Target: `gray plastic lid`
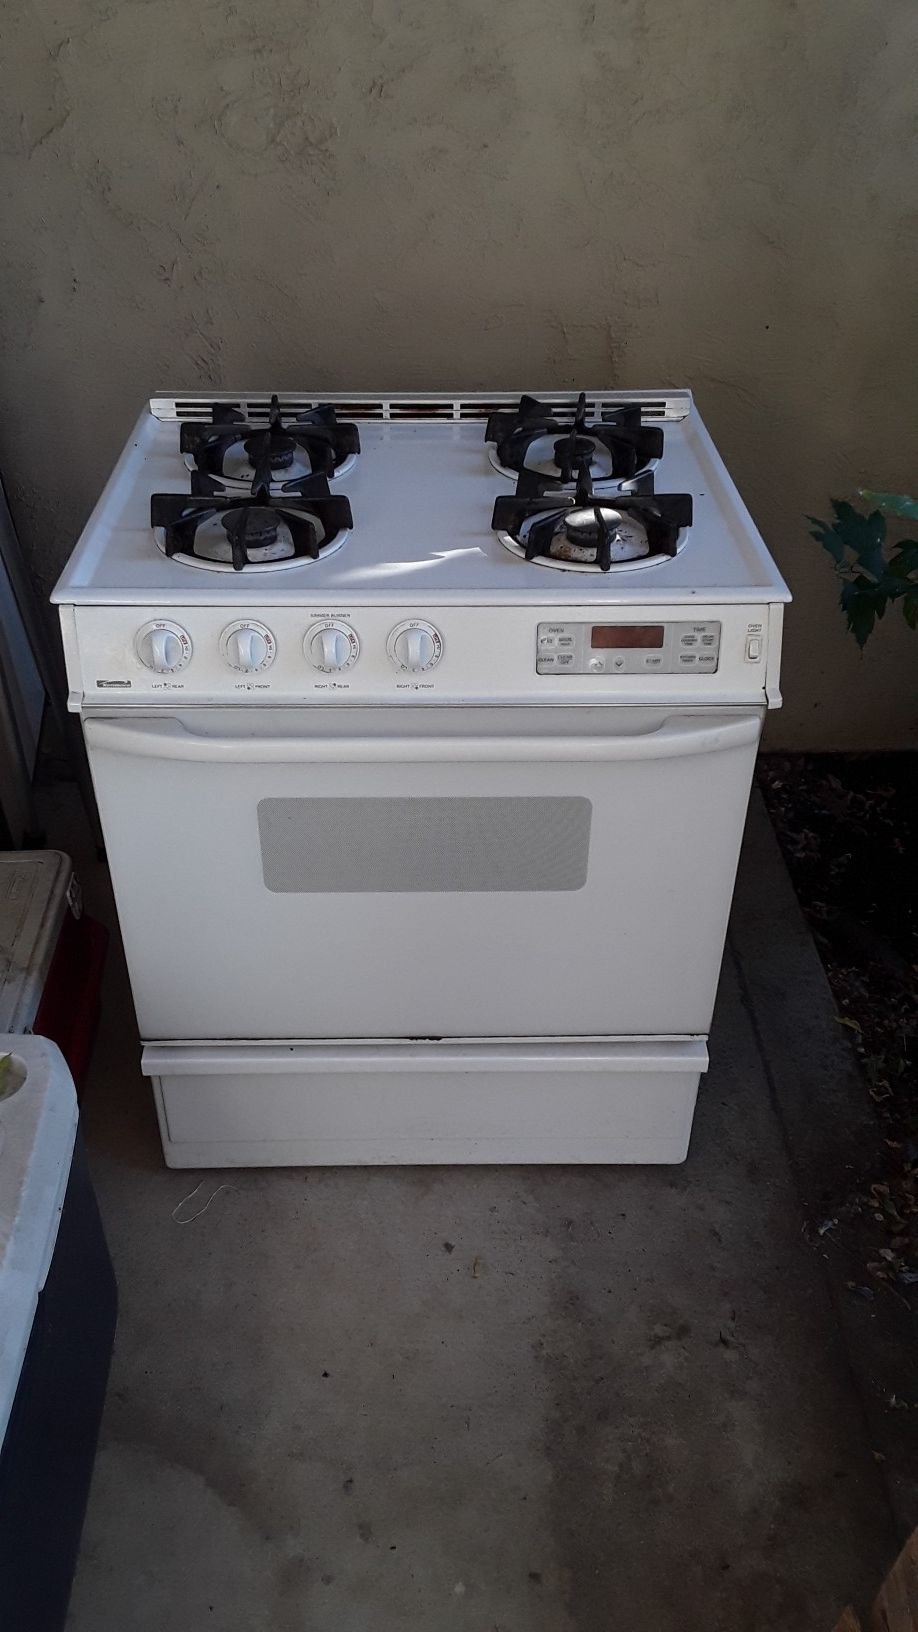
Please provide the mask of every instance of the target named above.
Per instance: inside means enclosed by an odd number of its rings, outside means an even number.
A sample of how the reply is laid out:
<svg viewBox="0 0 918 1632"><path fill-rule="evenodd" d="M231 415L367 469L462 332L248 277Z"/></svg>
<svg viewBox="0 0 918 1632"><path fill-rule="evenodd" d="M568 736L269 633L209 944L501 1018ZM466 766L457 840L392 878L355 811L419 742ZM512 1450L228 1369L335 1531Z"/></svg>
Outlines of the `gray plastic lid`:
<svg viewBox="0 0 918 1632"><path fill-rule="evenodd" d="M72 878L71 859L58 850L40 851L0 852L0 1033L21 1033L29 1030L33 1024L67 904Z"/></svg>

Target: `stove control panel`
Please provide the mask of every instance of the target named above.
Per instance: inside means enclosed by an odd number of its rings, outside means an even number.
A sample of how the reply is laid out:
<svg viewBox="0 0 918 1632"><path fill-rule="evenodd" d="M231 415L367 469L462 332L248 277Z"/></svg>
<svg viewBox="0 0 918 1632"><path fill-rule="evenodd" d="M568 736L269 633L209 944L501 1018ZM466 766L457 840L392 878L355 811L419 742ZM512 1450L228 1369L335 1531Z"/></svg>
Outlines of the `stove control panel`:
<svg viewBox="0 0 918 1632"><path fill-rule="evenodd" d="M782 607L735 602L543 605L413 605L284 602L282 588L258 605L79 606L61 611L72 707L241 705L274 707L445 704L663 704L778 703Z"/></svg>
<svg viewBox="0 0 918 1632"><path fill-rule="evenodd" d="M647 623L621 622L573 623L544 621L538 625L536 663L537 673L548 675L600 675L709 674L717 671L720 651L721 623L716 621Z"/></svg>

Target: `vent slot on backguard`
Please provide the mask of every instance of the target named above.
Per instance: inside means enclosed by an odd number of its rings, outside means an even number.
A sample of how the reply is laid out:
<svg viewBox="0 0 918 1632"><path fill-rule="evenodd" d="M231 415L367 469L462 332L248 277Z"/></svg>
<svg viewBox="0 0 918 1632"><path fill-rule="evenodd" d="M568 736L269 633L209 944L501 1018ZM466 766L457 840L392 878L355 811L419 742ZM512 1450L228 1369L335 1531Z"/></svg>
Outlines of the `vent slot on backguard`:
<svg viewBox="0 0 918 1632"><path fill-rule="evenodd" d="M494 413L512 407L519 399L518 394L458 397L418 394L395 394L386 396L330 394L278 394L281 415L291 419L324 403L333 405L340 419L385 422L444 422L485 421ZM149 410L160 419L208 423L214 402L241 412L249 423L267 422L271 405L271 393L255 393L236 396L220 393L152 397ZM651 421L683 418L689 411L691 398L686 391L655 395L644 392L587 393L588 416L597 419L627 402L640 406L643 421ZM562 422L573 418L578 404L575 394L539 393L540 400L551 406L554 416Z"/></svg>

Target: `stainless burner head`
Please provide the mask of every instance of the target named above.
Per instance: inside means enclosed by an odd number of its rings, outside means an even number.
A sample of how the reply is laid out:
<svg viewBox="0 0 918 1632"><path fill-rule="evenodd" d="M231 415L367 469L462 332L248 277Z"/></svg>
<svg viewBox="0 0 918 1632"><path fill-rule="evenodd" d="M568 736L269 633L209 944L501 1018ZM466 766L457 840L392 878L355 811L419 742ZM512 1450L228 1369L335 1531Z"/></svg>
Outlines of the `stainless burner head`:
<svg viewBox="0 0 918 1632"><path fill-rule="evenodd" d="M550 554L557 559L579 562L596 562L603 528L608 531L610 554L613 563L633 561L648 556L651 552L647 530L639 519L606 505L595 505L571 510L561 517L550 544Z"/></svg>

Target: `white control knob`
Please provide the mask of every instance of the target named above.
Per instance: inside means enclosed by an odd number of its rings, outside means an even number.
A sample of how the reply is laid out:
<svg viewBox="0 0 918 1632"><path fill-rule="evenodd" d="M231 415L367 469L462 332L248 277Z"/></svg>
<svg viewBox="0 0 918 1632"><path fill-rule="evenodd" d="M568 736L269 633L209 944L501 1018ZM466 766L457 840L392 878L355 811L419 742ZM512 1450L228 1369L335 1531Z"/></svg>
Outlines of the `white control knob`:
<svg viewBox="0 0 918 1632"><path fill-rule="evenodd" d="M398 669L412 673L417 673L434 668L442 656L443 644L439 631L431 624L413 620L399 625L390 632L387 643L388 654Z"/></svg>
<svg viewBox="0 0 918 1632"><path fill-rule="evenodd" d="M316 669L327 673L340 672L351 667L359 656L360 645L356 632L346 624L331 621L324 624L314 625L308 630L304 640L304 651L308 660Z"/></svg>
<svg viewBox="0 0 918 1632"><path fill-rule="evenodd" d="M174 673L184 668L190 660L193 648L190 638L185 630L175 623L165 620L154 620L139 630L135 640L135 648L138 658L144 666L159 674Z"/></svg>
<svg viewBox="0 0 918 1632"><path fill-rule="evenodd" d="M220 639L220 652L228 666L243 673L257 672L270 667L276 654L276 644L273 634L265 625L251 621L245 620L229 625L223 632Z"/></svg>

